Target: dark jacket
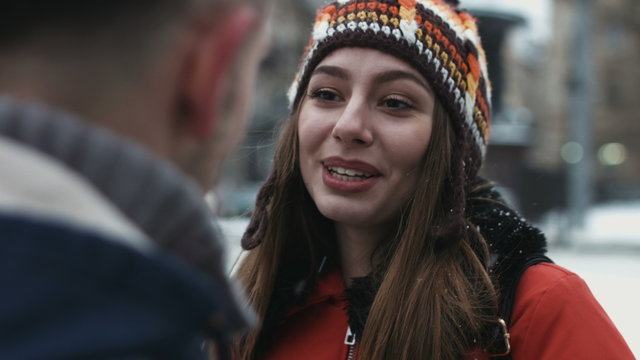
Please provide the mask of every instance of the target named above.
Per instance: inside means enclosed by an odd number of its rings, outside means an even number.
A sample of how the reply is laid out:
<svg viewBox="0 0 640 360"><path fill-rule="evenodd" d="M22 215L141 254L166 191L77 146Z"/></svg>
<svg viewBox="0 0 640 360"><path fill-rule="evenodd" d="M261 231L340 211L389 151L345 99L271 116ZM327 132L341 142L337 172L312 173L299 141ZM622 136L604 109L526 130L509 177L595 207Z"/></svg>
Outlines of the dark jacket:
<svg viewBox="0 0 640 360"><path fill-rule="evenodd" d="M208 333L207 320L211 314L221 310L216 303L216 289L204 276L172 258L160 253L144 254L117 243L103 236L59 223L21 216L0 215L0 285L2 296L0 303L0 359L117 359L134 357L160 359L205 359L201 346Z"/></svg>
<svg viewBox="0 0 640 360"><path fill-rule="evenodd" d="M132 143L92 127L68 114L35 104L27 104L0 97L0 359L206 359L205 339L215 340L223 344L251 322L251 318L227 278L219 232L198 189L171 166Z"/></svg>

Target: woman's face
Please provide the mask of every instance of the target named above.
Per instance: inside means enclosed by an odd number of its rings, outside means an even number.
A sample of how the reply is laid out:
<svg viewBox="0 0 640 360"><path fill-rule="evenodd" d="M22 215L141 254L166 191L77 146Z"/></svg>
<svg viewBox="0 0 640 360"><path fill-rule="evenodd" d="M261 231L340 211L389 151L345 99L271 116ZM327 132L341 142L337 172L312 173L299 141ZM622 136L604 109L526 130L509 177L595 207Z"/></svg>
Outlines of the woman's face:
<svg viewBox="0 0 640 360"><path fill-rule="evenodd" d="M373 49L355 48L342 48L328 55L313 71L307 91L303 98L299 115L299 134L300 164L303 180L320 213L342 225L384 230L393 223L416 186L421 161L429 143L432 127L435 94L423 76L402 60Z"/></svg>

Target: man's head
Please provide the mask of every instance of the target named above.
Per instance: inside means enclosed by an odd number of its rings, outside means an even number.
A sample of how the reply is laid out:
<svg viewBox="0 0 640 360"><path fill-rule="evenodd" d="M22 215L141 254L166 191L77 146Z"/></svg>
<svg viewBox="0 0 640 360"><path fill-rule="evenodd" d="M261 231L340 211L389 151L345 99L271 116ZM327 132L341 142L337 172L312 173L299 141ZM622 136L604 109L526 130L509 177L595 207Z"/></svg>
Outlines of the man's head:
<svg viewBox="0 0 640 360"><path fill-rule="evenodd" d="M245 128L257 65L266 48L268 36L263 13L257 8L266 6L263 1L203 0L99 0L93 1L65 0L53 1L24 0L5 3L0 17L0 93L50 104L78 114L85 119L135 141L157 154L173 162L205 189L212 185L223 158L238 140Z"/></svg>

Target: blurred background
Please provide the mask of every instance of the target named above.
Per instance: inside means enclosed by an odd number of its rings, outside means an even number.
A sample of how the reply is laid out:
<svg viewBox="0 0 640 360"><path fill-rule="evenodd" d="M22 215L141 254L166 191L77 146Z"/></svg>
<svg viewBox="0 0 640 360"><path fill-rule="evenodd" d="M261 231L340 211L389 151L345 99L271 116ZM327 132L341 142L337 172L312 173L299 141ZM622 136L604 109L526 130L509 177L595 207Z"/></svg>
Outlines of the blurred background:
<svg viewBox="0 0 640 360"><path fill-rule="evenodd" d="M583 277L630 344L636 357L640 356L640 192L640 24L640 1L636 0L500 0L462 0L461 5L476 15L488 58L493 89L493 115L490 145L484 167L484 175L496 181L510 202L526 217L544 229L551 245L551 258ZM286 93L308 40L316 9L324 0L278 0L272 50L263 63L251 130L242 147L237 150L212 198L230 242L233 258L239 251L238 241L251 211L257 190L270 170L275 140L280 124L288 115Z"/></svg>

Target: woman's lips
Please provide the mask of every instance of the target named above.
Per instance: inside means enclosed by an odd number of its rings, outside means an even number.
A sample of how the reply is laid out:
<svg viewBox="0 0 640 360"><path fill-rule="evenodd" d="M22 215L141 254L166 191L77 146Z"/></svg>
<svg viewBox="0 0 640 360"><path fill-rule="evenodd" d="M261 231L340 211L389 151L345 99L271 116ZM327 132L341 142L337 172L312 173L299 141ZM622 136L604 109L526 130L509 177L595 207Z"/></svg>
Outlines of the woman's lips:
<svg viewBox="0 0 640 360"><path fill-rule="evenodd" d="M373 165L357 160L348 160L337 157L330 157L322 160L323 170L323 181L326 186L337 191L354 193L368 190L375 185L381 175L378 169Z"/></svg>

